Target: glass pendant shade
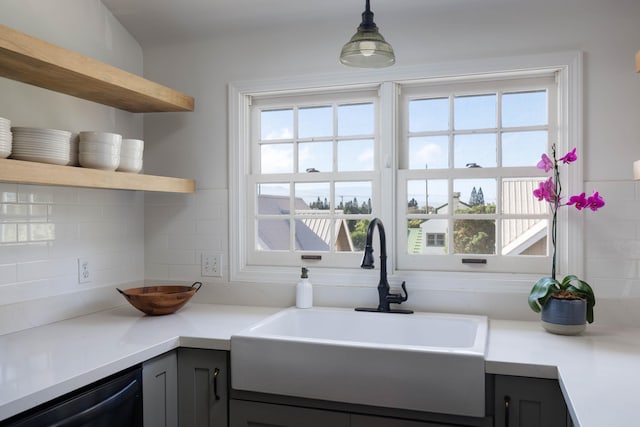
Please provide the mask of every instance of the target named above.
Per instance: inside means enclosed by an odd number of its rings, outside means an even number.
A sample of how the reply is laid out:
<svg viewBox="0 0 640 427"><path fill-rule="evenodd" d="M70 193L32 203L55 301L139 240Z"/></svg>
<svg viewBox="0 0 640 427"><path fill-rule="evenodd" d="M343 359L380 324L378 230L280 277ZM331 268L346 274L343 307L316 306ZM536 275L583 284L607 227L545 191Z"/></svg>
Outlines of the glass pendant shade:
<svg viewBox="0 0 640 427"><path fill-rule="evenodd" d="M366 9L362 16L362 22L358 28L356 33L342 49L340 57L340 62L349 66L367 68L380 68L390 66L395 63L395 57L393 49L391 45L385 41L384 37L380 34L376 25L373 21L373 14L370 10L369 0L366 0Z"/></svg>

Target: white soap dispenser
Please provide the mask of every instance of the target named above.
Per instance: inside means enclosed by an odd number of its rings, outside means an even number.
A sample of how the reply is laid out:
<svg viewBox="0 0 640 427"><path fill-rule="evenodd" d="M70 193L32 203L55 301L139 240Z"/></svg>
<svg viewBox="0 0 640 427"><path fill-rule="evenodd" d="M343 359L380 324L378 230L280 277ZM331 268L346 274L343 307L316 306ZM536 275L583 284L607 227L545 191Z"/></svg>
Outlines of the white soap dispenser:
<svg viewBox="0 0 640 427"><path fill-rule="evenodd" d="M308 278L308 269L302 266L301 273L301 279L298 283L296 287L296 308L311 308L313 304L313 292L312 285Z"/></svg>

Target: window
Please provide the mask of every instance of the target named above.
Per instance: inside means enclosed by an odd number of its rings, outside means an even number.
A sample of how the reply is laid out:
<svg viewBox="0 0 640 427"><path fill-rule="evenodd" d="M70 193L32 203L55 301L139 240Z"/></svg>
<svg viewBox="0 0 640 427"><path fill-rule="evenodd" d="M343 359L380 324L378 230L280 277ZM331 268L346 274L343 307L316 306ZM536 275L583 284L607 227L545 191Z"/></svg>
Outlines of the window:
<svg viewBox="0 0 640 427"><path fill-rule="evenodd" d="M444 247L445 245L445 233L425 233L426 241L426 246L429 247Z"/></svg>
<svg viewBox="0 0 640 427"><path fill-rule="evenodd" d="M488 271L514 271L514 262L508 258L521 257L519 269L533 273L546 266L548 253L549 212L546 205L535 200L531 195L544 175L536 166L541 154L557 139L557 103L555 74L544 76L434 84L407 84L402 87L400 112L404 125L400 142L404 148L398 171L400 218L409 232L399 234L398 268L460 271L470 258L480 258ZM434 250L433 234L443 235L440 250ZM423 251L416 250L415 239L424 241ZM418 235L409 240L410 233Z"/></svg>
<svg viewBox="0 0 640 427"><path fill-rule="evenodd" d="M555 142L561 151L579 145L579 54L513 60L508 73L491 64L468 64L466 72L456 69L443 76L422 67L380 78L343 76L279 82L234 84L230 86L231 164L238 167L231 175L231 280L280 281L304 263L315 269L314 276L339 277L344 271L350 278L360 262L368 220L379 216L386 226L389 273L432 271L538 274L549 270L549 213L546 205L535 200L531 193L545 174L535 167L541 155ZM563 230L560 261L574 271L580 271L580 242L568 242L569 230L580 226L572 220ZM564 188L577 188L580 182L579 171L565 177ZM569 244L579 249L568 251Z"/></svg>
<svg viewBox="0 0 640 427"><path fill-rule="evenodd" d="M350 266L357 262L353 256L344 256L364 250L364 235L380 191L377 153L379 142L376 126L378 103L376 90L367 89L347 92L341 90L290 96L254 96L251 107L252 170L247 191L252 199L247 220L250 239L247 249L249 258L254 265L300 265L302 257L311 257L321 264Z"/></svg>

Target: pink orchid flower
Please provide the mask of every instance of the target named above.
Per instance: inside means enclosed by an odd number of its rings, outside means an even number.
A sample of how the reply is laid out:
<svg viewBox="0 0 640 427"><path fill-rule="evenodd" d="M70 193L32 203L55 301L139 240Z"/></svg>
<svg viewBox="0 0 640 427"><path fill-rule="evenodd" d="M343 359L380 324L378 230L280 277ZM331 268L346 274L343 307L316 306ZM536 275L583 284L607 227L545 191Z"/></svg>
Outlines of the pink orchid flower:
<svg viewBox="0 0 640 427"><path fill-rule="evenodd" d="M587 206L593 211L597 211L597 210L605 205L604 199L601 197L597 191L595 191L592 196L589 196L587 200Z"/></svg>
<svg viewBox="0 0 640 427"><path fill-rule="evenodd" d="M571 196L567 205L574 205L576 209L580 210L588 208L595 212L596 211L605 205L604 199L603 199L596 190L590 197L586 197L584 192L579 195Z"/></svg>
<svg viewBox="0 0 640 427"><path fill-rule="evenodd" d="M565 164L571 163L577 160L576 150L575 146L572 150L559 159L560 160Z"/></svg>
<svg viewBox="0 0 640 427"><path fill-rule="evenodd" d="M547 155L543 153L541 157L541 159L537 164L537 168L544 170L545 172L549 172L553 167L553 162Z"/></svg>
<svg viewBox="0 0 640 427"><path fill-rule="evenodd" d="M588 200L585 196L584 192L579 195L577 195L571 196L567 205L575 205L576 210L582 210L582 209L587 207L588 205Z"/></svg>
<svg viewBox="0 0 640 427"><path fill-rule="evenodd" d="M533 191L534 196L540 201L544 200L551 203L555 201L556 196L555 193L555 184L552 177L549 177L547 180L539 183L539 187Z"/></svg>

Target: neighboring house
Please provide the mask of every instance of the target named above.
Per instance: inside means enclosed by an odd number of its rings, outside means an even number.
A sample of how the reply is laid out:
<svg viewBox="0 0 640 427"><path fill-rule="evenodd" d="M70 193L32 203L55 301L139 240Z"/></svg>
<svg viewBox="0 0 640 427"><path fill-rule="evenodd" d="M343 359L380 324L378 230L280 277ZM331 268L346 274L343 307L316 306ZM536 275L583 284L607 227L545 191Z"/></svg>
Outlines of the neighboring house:
<svg viewBox="0 0 640 427"><path fill-rule="evenodd" d="M413 239L419 239L422 244L418 247L415 243L411 245L411 238L409 245L409 253L433 255L443 254L447 254L447 244L448 222L446 219L431 219L422 223L419 230L421 230L420 237ZM470 205L460 201L460 192L453 193L453 201L454 211L461 207L470 207ZM446 203L433 209L433 213L445 215L449 213L450 205Z"/></svg>
<svg viewBox="0 0 640 427"><path fill-rule="evenodd" d="M502 232L502 255L547 255L547 220L535 219L510 219L503 221ZM546 203L539 202L532 195L533 191L538 185L540 179L503 179L502 205L503 213L526 216L537 215L545 215L548 211ZM409 229L408 248L408 253L415 254L442 254L446 253L448 226L448 220L431 219L422 223L419 229ZM454 210L461 206L469 207L471 206L459 200L460 194L454 192ZM434 213L448 214L448 203L434 209Z"/></svg>
<svg viewBox="0 0 640 427"><path fill-rule="evenodd" d="M312 209L300 198L295 198L294 207L296 215L300 215L304 217L295 221L295 249L305 251L329 251L331 241L332 223L336 239L336 251L353 251L353 245L347 225L346 220L333 220L321 217L326 211ZM270 219L267 226L261 226L258 230L258 250L289 250L290 228L290 217L279 220ZM258 210L259 214L276 215L290 215L289 196L258 195Z"/></svg>
<svg viewBox="0 0 640 427"><path fill-rule="evenodd" d="M502 231L502 255L547 255L547 233L548 219L513 219L503 222ZM533 195L533 191L538 187L541 178L521 179L507 179L503 180L502 208L504 213L523 215L544 215L548 213L547 203L538 201Z"/></svg>

